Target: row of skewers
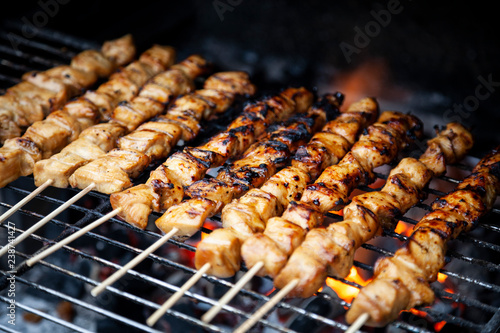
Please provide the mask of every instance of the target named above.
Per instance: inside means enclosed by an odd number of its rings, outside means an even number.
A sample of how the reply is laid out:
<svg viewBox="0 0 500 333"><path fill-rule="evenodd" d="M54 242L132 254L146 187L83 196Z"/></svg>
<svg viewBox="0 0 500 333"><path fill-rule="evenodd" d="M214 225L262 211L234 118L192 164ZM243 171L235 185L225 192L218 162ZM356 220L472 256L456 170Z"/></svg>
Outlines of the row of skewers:
<svg viewBox="0 0 500 333"><path fill-rule="evenodd" d="M132 62L131 38L127 36L104 44L102 52L94 51L88 65L73 59L70 69L110 78L95 90L64 104L68 97L62 97L48 107L41 102L54 99L32 90L30 99L45 111L20 136L21 128L11 131L0 150L1 186L32 173L38 190L0 217L3 221L48 186L81 188L81 192L18 237L10 246L15 246L91 190L109 194L113 211L26 262L31 265L116 215L140 229L146 228L152 212L163 213L155 224L166 235L91 292L96 296L172 237L183 240L197 233L207 218L220 213L223 228L215 230L198 245L194 262L199 272L147 321L151 326L203 273L225 278L234 275L244 261L249 271L217 305L202 317L209 322L253 275L271 276L281 293L236 330L246 331L284 296L309 298L322 286L327 276L342 278L349 274L356 249L386 229L393 229L399 217L421 200L432 177L444 174L447 164L458 162L472 147L472 136L461 124L450 123L427 143L428 147L419 159L405 158L392 170L383 189L349 198L356 186L370 184L374 179L374 169L395 160L403 149L422 136L422 123L414 116L392 111L380 112L376 99L364 98L341 112L342 94L327 94L315 101L312 93L304 88L288 88L275 95L247 105L225 130L197 147L188 147L169 155L178 141L189 142L198 136L202 121L227 110L239 96L255 95L255 87L244 72L220 72L207 78L202 89L195 90L194 79L207 74L210 66L202 56L194 55L174 65L175 51L170 47L155 45ZM468 231L491 206L498 192L499 153L495 149L456 190L433 205L434 210L419 223L409 241L393 258L386 258L377 263L374 281L364 289L347 314L348 322L359 320L353 329L364 321L371 325L384 325L395 319L399 311L432 302L433 294L428 285L443 265L446 242L463 231ZM76 80L64 81L50 70L25 76L26 82L40 89L50 90L53 96L77 94ZM151 164L167 157L143 184L133 185L134 179ZM323 226L325 212L343 208L344 221ZM3 112L5 123L30 124L19 120L25 109ZM24 95L12 88L4 97L22 102ZM103 58L108 60L107 72L98 70ZM208 170L219 167L216 177L206 177ZM80 82L80 91L92 84L89 79L86 85ZM0 255L7 253L8 246L3 246ZM112 74L112 69L130 63Z"/></svg>

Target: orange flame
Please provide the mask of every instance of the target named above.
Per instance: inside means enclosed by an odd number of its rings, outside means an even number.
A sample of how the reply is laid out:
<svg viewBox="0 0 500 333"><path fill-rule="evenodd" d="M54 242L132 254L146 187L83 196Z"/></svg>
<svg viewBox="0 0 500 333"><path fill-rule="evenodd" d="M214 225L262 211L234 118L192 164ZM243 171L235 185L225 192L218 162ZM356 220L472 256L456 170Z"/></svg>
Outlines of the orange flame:
<svg viewBox="0 0 500 333"><path fill-rule="evenodd" d="M427 315L427 313L423 311L412 308L411 310L410 308L410 312L415 315L420 317L425 318Z"/></svg>
<svg viewBox="0 0 500 333"><path fill-rule="evenodd" d="M327 278L326 284L336 292L339 297L345 301L350 303L359 293L359 289L332 278ZM356 267L352 267L349 276L345 280L356 283L362 286L367 285L371 279L367 280L363 279L363 278L359 273Z"/></svg>
<svg viewBox="0 0 500 333"><path fill-rule="evenodd" d="M408 236L406 237L410 236L413 230L413 225L410 224L402 221L399 221L394 231L399 234L401 235Z"/></svg>
<svg viewBox="0 0 500 333"><path fill-rule="evenodd" d="M446 323L446 321L442 321L440 322L439 322L434 325L434 329L436 332L440 332L442 330Z"/></svg>
<svg viewBox="0 0 500 333"><path fill-rule="evenodd" d="M438 277L437 278L438 282L443 283L445 282L448 277L444 274L442 273L438 273Z"/></svg>

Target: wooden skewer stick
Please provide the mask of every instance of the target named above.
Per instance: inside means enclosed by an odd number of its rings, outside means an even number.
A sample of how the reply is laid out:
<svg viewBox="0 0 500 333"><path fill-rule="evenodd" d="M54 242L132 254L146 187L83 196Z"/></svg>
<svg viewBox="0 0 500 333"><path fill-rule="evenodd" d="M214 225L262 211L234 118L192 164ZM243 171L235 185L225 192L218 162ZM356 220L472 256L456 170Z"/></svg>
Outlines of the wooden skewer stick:
<svg viewBox="0 0 500 333"><path fill-rule="evenodd" d="M299 281L299 279L293 279L282 289L265 304L259 309L248 319L233 332L236 333L243 333L247 331L251 328L266 314L292 290L295 288Z"/></svg>
<svg viewBox="0 0 500 333"><path fill-rule="evenodd" d="M259 261L248 271L244 274L236 284L222 297L216 305L215 305L207 312L201 318L203 322L208 323L221 311L222 307L230 302L239 292L256 274L264 265L264 261Z"/></svg>
<svg viewBox="0 0 500 333"><path fill-rule="evenodd" d="M59 242L42 252L29 259L26 263L28 266L32 266L49 255L53 253L61 248L66 245L80 237L86 233L102 224L118 214L123 208L118 208L105 215L83 228Z"/></svg>
<svg viewBox="0 0 500 333"><path fill-rule="evenodd" d="M44 190L53 183L52 179L47 180L47 181L37 188L31 193L12 207L10 209L0 216L0 224L12 215L18 210Z"/></svg>
<svg viewBox="0 0 500 333"><path fill-rule="evenodd" d="M115 282L128 272L129 270L133 268L141 262L148 256L155 251L162 245L167 242L170 238L176 234L179 229L174 227L172 230L163 236L150 246L133 259L102 282L98 286L94 287L91 291L92 296L96 297L109 286ZM116 210L121 209L122 208L117 208Z"/></svg>
<svg viewBox="0 0 500 333"><path fill-rule="evenodd" d="M66 202L44 218L36 223L31 227L6 246L3 247L0 251L0 257L7 253L8 249L15 246L28 237L33 233L50 221L75 202L82 198L85 195L93 189L96 185L95 183L91 183L84 189L70 199Z"/></svg>
<svg viewBox="0 0 500 333"><path fill-rule="evenodd" d="M362 315L358 317L354 323L344 332L347 333L352 333L356 332L367 322L370 317L371 316L367 313L363 313Z"/></svg>
<svg viewBox="0 0 500 333"><path fill-rule="evenodd" d="M198 272L191 277L179 290L175 293L157 310L148 318L146 322L148 326L152 327L165 313L169 309L185 294L185 292L189 290L195 283L199 281L204 274L209 270L211 266L210 263L207 263L202 266Z"/></svg>

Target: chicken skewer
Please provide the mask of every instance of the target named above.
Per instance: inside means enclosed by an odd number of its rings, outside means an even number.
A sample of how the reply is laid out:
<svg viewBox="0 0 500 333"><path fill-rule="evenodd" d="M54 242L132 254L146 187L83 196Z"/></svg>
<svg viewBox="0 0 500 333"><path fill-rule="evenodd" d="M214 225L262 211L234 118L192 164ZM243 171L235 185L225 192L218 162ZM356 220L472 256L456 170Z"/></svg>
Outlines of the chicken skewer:
<svg viewBox="0 0 500 333"><path fill-rule="evenodd" d="M291 201L282 217L271 218L268 222L264 233L254 235L245 240L241 248L241 255L248 268L254 271L253 266L263 266L256 274L263 276L268 275L275 277L284 266L293 249L300 245L308 229L321 225L323 221L323 213L317 212L321 202L325 211L331 210L343 204L358 185L370 183L373 178L373 169L377 167L388 163L395 158L400 150L422 134L422 124L419 119L413 116L391 111L387 111L382 113L377 122L369 127L352 147L339 164L328 167L321 174L314 184L306 186L306 192L317 192L321 190L329 194L330 204L316 198L306 199L312 195L303 194L300 202ZM250 320L245 322L240 329L248 329L267 312L266 306ZM331 191L325 184L334 185ZM287 287L288 291L294 288Z"/></svg>
<svg viewBox="0 0 500 333"><path fill-rule="evenodd" d="M21 136L21 129L41 120L51 112L60 108L69 100L90 87L100 78L108 77L118 66L122 66L130 62L135 56L135 46L131 35L126 35L118 39L105 42L100 51L94 50L85 50L73 57L70 65L61 65L42 72L35 71L23 74L23 81L8 89L5 95L0 96L0 143L3 144L5 140Z"/></svg>
<svg viewBox="0 0 500 333"><path fill-rule="evenodd" d="M7 140L0 150L0 188L21 176L32 174L35 162L49 157L58 152L65 146L76 139L82 130L94 124L101 118L105 119L107 114L112 111L120 101L132 99L138 92L139 88L151 77L172 63L175 51L170 47L154 46L143 54L139 59L111 76L110 80L103 84L94 92L88 92L83 96L66 104L62 109L51 113L46 119L36 122L29 127L22 137Z"/></svg>
<svg viewBox="0 0 500 333"><path fill-rule="evenodd" d="M100 124L84 129L89 125L96 122L100 119L107 119L120 101L129 101L137 94L139 87L155 73L161 71L165 68L171 66L175 57L175 52L173 48L156 45L144 52L139 59L112 76L108 82L102 84L95 92L87 92L84 96L66 104L65 108L59 112L53 112L67 122L57 121L58 117L51 121L52 115L48 117L48 121L37 123L30 133L37 139L34 141L30 140L30 135L18 139L18 143L31 148L28 152L21 150L15 146L11 149L4 147L0 148L0 156L4 157L0 164L3 179L0 183L3 186L22 175L29 175L34 169L35 175L35 183L38 187L35 193L39 193L52 184L60 186L60 179L49 177L41 180L37 176L40 169L34 162L41 159L43 155L51 155L51 150L58 150L77 135L77 133L71 133L71 129L63 128L69 121L73 121L75 131L83 130L79 137L85 137L90 143L86 145L73 146L65 150L73 153L68 159L64 160L65 165L54 165L49 162L39 162L42 166L46 163L47 171L55 173L58 168L71 168L71 164L82 164L82 159L90 157L114 146L115 139L124 133L124 129L119 123ZM26 198L3 214L0 218L1 223L36 195L32 193ZM139 72L138 68L150 69Z"/></svg>
<svg viewBox="0 0 500 333"><path fill-rule="evenodd" d="M428 141L428 148L419 160L412 158L404 158L390 173L386 184L380 191L361 194L353 198L351 203L345 207L343 211L344 221L332 224L325 228L315 228L309 231L301 245L293 249L288 261L275 277L274 282L275 286L280 289L290 289L286 296L297 297L308 297L314 294L323 284L328 275L343 278L348 275L353 263L355 249L382 232L382 228L394 228L397 223L397 217L405 213L424 196L423 188L428 185L433 175L442 175L446 170L446 163L454 163L463 158L472 146L472 138L470 134L464 127L457 123L450 123L437 137ZM241 327L251 327L256 320L251 318Z"/></svg>
<svg viewBox="0 0 500 333"><path fill-rule="evenodd" d="M168 112L182 108L189 110L193 109L194 105L193 101L198 101L201 107L205 108L203 114L207 117L215 112L222 112L228 109L235 100L238 95L244 95L249 93L253 93L254 89L250 82L247 74L242 72L223 72L212 75L206 82L204 89L198 90L179 98L169 110ZM160 120L146 123L139 127L138 132L149 130L152 133L160 133L163 137L165 133L173 133L167 137L171 142L167 142L164 137L160 142L161 146L153 150L150 149L153 145L145 140L140 140L140 145L137 145L137 153L144 154L151 156L153 151L160 155L160 148L167 152L177 141L181 136L182 127L176 126L169 122L162 122ZM32 258L26 263L32 265L89 231L105 222L118 214L121 208L116 208L105 216L90 224L76 233L56 244ZM147 256L148 251L152 252L156 249L149 250L140 255ZM132 141L126 136L120 139L128 139L124 142ZM217 84L220 81L224 81L224 85ZM153 138L152 143L156 144L157 140ZM233 81L230 85L226 85L229 81ZM166 132L166 130L171 130L171 132ZM221 89L213 89L216 87Z"/></svg>
<svg viewBox="0 0 500 333"><path fill-rule="evenodd" d="M404 158L390 173L386 184L380 191L367 193L356 196L349 205L344 208L344 221L332 224L324 229L317 228L310 231L303 242L291 255L286 265L275 278L275 286L281 288L294 278L301 279L291 296L308 297L318 290L326 278L326 274L336 277L344 278L348 275L353 263L355 250L372 238L381 233L382 229L393 229L397 223L397 217L403 214L420 201L424 194L423 190L428 184L433 176L438 176L444 174L446 170L446 164L455 163L462 159L472 147L473 140L471 134L461 125L457 123L450 123L434 138L428 141L428 147L426 151L418 160L410 157ZM293 265L302 265L305 260L314 261L310 266L315 268L302 275L293 269ZM319 244L315 249L325 251L329 254L320 259L320 254L312 255L314 243Z"/></svg>
<svg viewBox="0 0 500 333"><path fill-rule="evenodd" d="M149 67L149 72L153 71L153 67L148 65L148 63L155 65L158 71L162 67L169 65L173 62L174 50L169 47L155 46L141 56L139 62L142 58L144 68ZM114 145L114 142L111 140L125 131L122 125L118 124L118 126L103 124L97 128L91 127L85 133L95 142L104 139L108 140L100 145L104 150L108 145ZM83 196L87 193L92 190L93 186L90 186L83 191L77 194L60 207L44 218L36 223L13 241L14 246L26 238ZM79 120L89 120L88 116L89 110L97 112L97 106L86 100L79 99L74 103L78 103L67 110L77 110L81 116L80 118L72 117L67 111L61 111L61 115L75 122ZM131 75L138 76L127 86L131 87L131 90L124 89L117 92L114 100L109 98L113 105L120 101L120 96L132 98L138 89L133 88L134 82L141 82L145 83L150 75L145 73L140 77L130 69ZM51 135L58 124L42 121L39 127L39 132L36 142L50 142ZM27 135L26 138L20 138L20 142L24 144L28 144L34 149L38 149L37 157L43 156L42 152L49 156L54 146L42 145L38 146L35 142L30 140L31 135ZM14 150L13 154L5 156L4 160L0 161L0 165L2 169L7 169L10 165L11 169L16 158L28 158L22 153L16 155ZM17 178L20 173L30 174L33 169L35 157L29 163L23 160L25 170L11 170L9 169L5 172L11 172L11 177ZM120 78L111 81L126 82L124 74L128 72L125 68L120 74ZM85 146L81 153L85 155L91 155L92 150ZM54 181L52 178L45 181L41 187L49 186ZM139 100L143 102L144 97L138 96L132 100ZM8 211L3 215L8 217L14 211ZM58 137L60 138L68 135L68 130ZM6 253L5 248L0 251L0 257ZM113 115L123 104L123 103L114 110ZM91 108L82 109L82 104ZM0 148L0 152L5 151L5 146ZM160 103L150 99L148 100L152 103ZM31 126L25 135L30 133ZM100 95L107 96L102 91ZM50 119L51 115L45 120Z"/></svg>
<svg viewBox="0 0 500 333"><path fill-rule="evenodd" d="M123 148L121 143L127 139L131 134L123 137L126 133L137 128L139 124L144 122L153 117L161 114L165 109L177 96L191 92L194 88L194 79L206 72L206 61L198 56L191 56L178 64L174 65L169 69L157 75L144 85L138 95L129 103L122 103L113 111L110 122L95 125L87 129L74 141L57 154L48 159L42 160L35 164L34 172L35 184L39 185L44 183L49 179L53 181L52 186L64 188L69 185L69 177L80 167L104 156L117 146ZM148 133L160 135L166 142L168 136L178 137L177 133L171 134L172 130L168 124L158 122L157 126L141 125ZM137 113L145 109L148 112Z"/></svg>
<svg viewBox="0 0 500 333"><path fill-rule="evenodd" d="M221 219L224 228L214 231L198 244L195 259L195 264L198 269L209 262L212 268L210 273L219 277L228 277L233 275L240 269L241 259L241 244L253 234L263 232L267 221L272 217L279 216L292 200L298 200L309 181L314 181L325 168L339 162L349 150L356 140L362 130L374 122L378 116L379 108L378 103L369 97L353 104L336 119L327 123L321 132L315 134L309 144L299 149L294 158L291 166L282 170L269 179L260 189L253 189L243 196L227 205L222 211ZM217 305L213 306L201 319L206 322L211 321L215 316L263 266L262 262L253 266L220 300ZM298 177L303 172L307 173L310 179L306 182L308 177Z"/></svg>
<svg viewBox="0 0 500 333"><path fill-rule="evenodd" d="M285 243L299 245L305 235L306 230L314 228L321 225L323 221L323 214L340 206L347 200L351 192L358 186L362 184L368 185L373 178L372 170L393 160L402 149L417 137L421 135L422 124L416 117L392 111L384 111L376 123L370 126L361 136L339 163L326 168L314 183L307 186L299 202L292 201L287 207L282 217L272 219L268 222L264 233L258 233L247 238L243 244L241 254L249 269L258 262L264 262L264 266L258 273L262 276L268 275L274 278L284 266L289 255L293 249L291 246L285 247ZM283 236L278 234L274 235L274 225L288 225L289 235ZM321 197L317 194L329 194ZM265 251L253 250L258 249L265 249Z"/></svg>
<svg viewBox="0 0 500 333"><path fill-rule="evenodd" d="M384 326L396 319L400 312L421 305L431 304L434 300L434 294L429 284L437 279L438 272L446 264L445 255L448 241L454 239L463 232L468 232L477 225L480 218L490 211L497 196L500 192L500 145L486 155L474 168L471 175L464 179L452 192L437 200L432 205L432 211L425 215L414 227L412 234L402 248L398 249L392 257L385 257L378 260L374 269L374 279L360 291L346 315L347 322L352 323L358 318L363 317L369 326Z"/></svg>
<svg viewBox="0 0 500 333"><path fill-rule="evenodd" d="M181 202L184 195L184 186L188 186L203 178L208 169L220 166L230 159L240 155L258 138L262 136L268 126L275 121L281 121L296 112L304 112L312 102L312 94L303 88L290 88L285 90L278 95L246 106L244 112L231 123L226 131L214 136L206 143L196 148L187 148L170 156L165 162L152 172L146 183L135 186L124 191L112 194L110 198L113 209L122 208L119 216L127 222L141 229L146 228L149 216L153 210L157 212L164 211L174 204ZM231 80L222 80L216 83L222 88L231 84Z"/></svg>
<svg viewBox="0 0 500 333"><path fill-rule="evenodd" d="M134 267L143 260L151 253L153 252L177 233L179 230L178 228L174 227L161 238L151 246L138 256L126 265L112 275L98 286L91 291L92 295L96 296L101 292L108 286L115 282L122 276L130 269ZM286 132L287 128L280 128L274 132L274 137L275 141L279 139L285 140L286 136ZM300 141L302 136L297 135L295 139L291 140ZM286 145L282 143L282 149L287 150L288 148L285 149ZM273 134L269 134L268 139L273 136ZM120 207L114 209L119 210L122 208ZM293 142L289 142L290 146ZM267 143L272 144L272 141ZM202 276L202 273L197 275Z"/></svg>
<svg viewBox="0 0 500 333"><path fill-rule="evenodd" d="M286 164L298 147L304 144L306 139L323 126L325 122L327 110L338 111L338 101L333 97L332 104L320 103L312 107L304 114L298 114L286 122L289 124L269 134L267 138L251 146L245 153L243 158L231 164L226 168L220 170L217 177L213 179L198 181L188 188L186 192L191 198L168 209L166 213L156 221L156 225L164 232L176 231L175 238L187 238L199 230L206 219L216 213L233 198L243 195L251 189L260 186L276 172L277 168ZM186 287L182 287L179 292L175 294L158 310L147 320L148 325L153 325L177 300L181 298ZM211 263L207 262L199 268L198 279L212 268ZM304 172L295 177L308 179L309 175ZM192 284L198 282L193 279L188 282Z"/></svg>
<svg viewBox="0 0 500 333"><path fill-rule="evenodd" d="M185 142L194 139L198 133L201 119L211 117L216 110L215 106L224 110L231 105L234 99L234 93L221 90L203 89L197 91L193 94L184 96L175 101L174 105L170 108L166 115L158 117L155 121L144 124L137 130L119 140L119 148L77 170L68 180L73 187L85 188L90 183L96 183L98 191L109 194L121 191L133 185L131 179L135 177L147 167L151 161L166 157L173 146L181 137ZM246 74L233 72L217 73L210 81L209 88L213 82L224 76L229 78L233 77L237 82L248 82ZM122 158L133 154L134 160L127 161L126 168L120 165ZM164 133L152 132L160 126L167 128L163 131L168 131L168 138ZM102 172L103 163L109 166L107 170L113 174L110 178L108 173Z"/></svg>

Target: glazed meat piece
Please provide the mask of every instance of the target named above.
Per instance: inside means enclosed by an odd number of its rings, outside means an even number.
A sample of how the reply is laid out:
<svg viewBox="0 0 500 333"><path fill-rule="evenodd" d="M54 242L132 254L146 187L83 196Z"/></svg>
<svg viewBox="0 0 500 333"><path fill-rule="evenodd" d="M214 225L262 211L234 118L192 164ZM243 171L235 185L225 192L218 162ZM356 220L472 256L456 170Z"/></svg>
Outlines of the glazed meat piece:
<svg viewBox="0 0 500 333"><path fill-rule="evenodd" d="M372 99L367 99L354 104L360 106L356 112L352 105L346 112L339 115L338 109L344 97L339 93L326 95L313 105L313 109L326 111L328 118L336 118L325 125L320 133L315 134L308 144L299 148L294 157L294 165L281 170L273 176L259 189L254 189L225 206L222 212L222 219L223 227L227 229L223 234L233 237L238 237L241 242L247 243L247 247L238 250L245 256L247 266L252 267L258 262L265 264L258 274L277 274L286 262L288 255L285 249L303 238L304 230L283 219L273 218L280 215L285 207L293 200L298 200L305 187L311 180L314 171L328 166L342 158L348 148L343 147L330 147L336 142L340 142L344 145L348 140L335 133L335 129L338 125L344 135L357 136L362 129L374 121L378 112L378 104ZM234 267L240 268L240 261L229 263L226 272L234 271ZM325 140L321 134L330 134L338 137L338 140ZM205 263L202 259L198 259L197 267L201 267ZM202 257L208 261L212 257L207 253ZM211 239L211 234L198 245L203 246L204 241ZM333 152L339 154L333 156L328 153ZM270 222L268 230L265 224ZM267 235L260 234L267 230ZM352 125L346 126L347 121ZM276 242L281 242L282 247ZM216 265L215 261L210 264ZM347 129L354 132L349 133Z"/></svg>
<svg viewBox="0 0 500 333"><path fill-rule="evenodd" d="M432 206L432 211L427 214L415 225L414 230L408 241L391 257L383 257L375 264L374 279L362 289L352 305L346 316L347 322L352 323L361 315L365 313L370 316L366 324L370 326L384 326L396 319L402 310L408 310L416 306L430 304L434 299L434 294L429 284L437 279L438 272L446 263L445 257L447 241L455 238L462 232L466 232L473 228L480 218L490 210L500 190L500 183L498 170L500 166L500 147L497 147L480 161L473 170L470 176L460 183L455 190L441 198L436 200ZM448 140L435 140L429 144L429 148L436 149L435 142L457 142L450 135ZM445 156L453 153L449 145L444 145ZM431 153L425 155L424 161L431 160ZM466 146L466 141L460 142Z"/></svg>
<svg viewBox="0 0 500 333"><path fill-rule="evenodd" d="M409 157L404 159L390 173L385 186L379 192L368 192L354 197L349 205L344 208L343 213L344 221L330 224L326 229L312 229L307 235L304 241L297 249L299 255L292 254L287 264L276 277L275 284L278 288L283 288L286 284L295 279L299 281L296 288L289 294L293 296L308 297L322 286L327 275L343 278L347 276L353 263L355 250L368 241L381 233L382 229L393 229L397 223L398 217L422 199L423 191L437 170L446 169L442 166L434 170L430 169L437 163L424 164L430 159L430 153L434 154L434 158L446 163L455 163L466 154L472 145L472 139L470 133L462 126L456 123L451 123L442 131L438 135L438 139L429 140L430 145L434 146L433 142L450 142L454 145L452 150L436 150L431 146L423 156L425 158L421 161ZM307 256L303 255L304 252L320 265L314 273L319 277L311 279L313 271L301 272L296 269L304 265L303 261Z"/></svg>
<svg viewBox="0 0 500 333"><path fill-rule="evenodd" d="M153 211L165 210L181 201L184 195L182 184L185 174L177 171L180 169L175 165L182 165L184 155L176 153L151 173L146 184L133 187L123 192L115 193L111 196L111 202L113 206L122 208L119 216L123 218L128 222L141 228L146 227L149 214ZM186 102L177 104L177 108L188 107L197 101L205 107L200 109L199 115L206 117L217 110L219 112L231 105L228 101L234 101L236 95L240 95L249 91L249 87L253 87L249 82L248 76L244 73L238 74L227 74L216 73L217 79L208 78L207 82L217 82L223 78L232 84L229 86L225 85L221 86L231 90L227 91L220 90L215 93L211 91L205 86L203 90L195 91L187 97ZM165 128L176 129L176 136L187 131L180 121L159 118L141 126L138 130L149 130L165 132ZM135 196L142 196L141 200L134 201ZM160 199L158 203L155 198Z"/></svg>

